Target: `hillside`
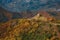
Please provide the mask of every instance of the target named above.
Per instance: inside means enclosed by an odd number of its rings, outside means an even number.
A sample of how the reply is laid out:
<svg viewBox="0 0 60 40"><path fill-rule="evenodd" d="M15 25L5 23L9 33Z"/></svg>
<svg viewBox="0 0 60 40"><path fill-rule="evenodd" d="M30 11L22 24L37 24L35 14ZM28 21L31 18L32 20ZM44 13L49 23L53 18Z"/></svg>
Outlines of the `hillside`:
<svg viewBox="0 0 60 40"><path fill-rule="evenodd" d="M13 19L13 20L8 21L6 23L0 23L0 40L60 40L60 21L56 20L54 18L51 20L46 18L46 17L43 16L38 16L38 15L30 19ZM37 20L36 20L37 17ZM44 20L44 19L46 19ZM45 21L45 20L47 20Z"/></svg>
<svg viewBox="0 0 60 40"><path fill-rule="evenodd" d="M0 0L0 40L60 40L60 0Z"/></svg>

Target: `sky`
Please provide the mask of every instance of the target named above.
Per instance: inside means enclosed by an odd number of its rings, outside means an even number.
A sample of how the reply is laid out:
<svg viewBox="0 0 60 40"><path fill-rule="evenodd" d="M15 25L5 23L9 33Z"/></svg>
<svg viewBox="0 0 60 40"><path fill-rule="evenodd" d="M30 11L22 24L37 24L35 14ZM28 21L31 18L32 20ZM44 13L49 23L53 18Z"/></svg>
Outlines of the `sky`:
<svg viewBox="0 0 60 40"><path fill-rule="evenodd" d="M50 8L54 8L56 5L55 4L60 4L60 0L0 0L0 6L9 11L14 12L19 12L29 10L30 11L34 11L42 9L45 9L48 8L46 9ZM59 5L59 6L60 6L60 5Z"/></svg>

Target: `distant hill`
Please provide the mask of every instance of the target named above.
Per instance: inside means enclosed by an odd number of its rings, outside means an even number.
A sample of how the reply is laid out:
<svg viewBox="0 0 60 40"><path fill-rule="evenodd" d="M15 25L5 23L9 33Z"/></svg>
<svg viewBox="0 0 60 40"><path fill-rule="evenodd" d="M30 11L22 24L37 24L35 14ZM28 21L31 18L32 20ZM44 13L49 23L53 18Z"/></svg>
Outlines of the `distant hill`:
<svg viewBox="0 0 60 40"><path fill-rule="evenodd" d="M60 19L60 12L54 11L47 11L43 10L37 11L29 11L29 10L22 12L19 13L15 12L11 12L6 10L1 7L0 8L0 22L5 22L12 19L21 18L29 18L33 17L39 13L40 14L47 17L51 17L52 16L58 19Z"/></svg>
<svg viewBox="0 0 60 40"><path fill-rule="evenodd" d="M12 19L21 18L28 18L32 17L37 14L36 12L32 12L27 10L28 11L21 12L19 13L15 12L11 12L7 10L3 9L5 8L0 7L0 22L4 22Z"/></svg>

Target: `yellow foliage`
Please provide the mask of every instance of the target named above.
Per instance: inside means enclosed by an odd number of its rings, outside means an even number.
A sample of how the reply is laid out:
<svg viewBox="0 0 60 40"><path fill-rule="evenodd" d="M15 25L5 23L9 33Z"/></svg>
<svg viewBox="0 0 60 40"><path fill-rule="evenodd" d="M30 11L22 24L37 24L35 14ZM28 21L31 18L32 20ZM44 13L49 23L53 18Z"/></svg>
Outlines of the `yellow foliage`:
<svg viewBox="0 0 60 40"><path fill-rule="evenodd" d="M32 33L35 32L36 30L38 30L38 31L42 31L42 33L45 32L44 30L46 27L50 29L50 27L47 27L46 25L48 25L49 26L48 24L50 23L47 23L48 20L52 20L52 18L48 19L46 17L38 17L37 21L31 21L31 20L27 20L27 19L18 19L18 21L16 25L13 26L11 26L12 23L16 23L17 20L11 20L11 21L5 23L5 22L3 26L4 27L4 25L7 25L7 32L4 33L8 33L9 35L6 35L5 39L4 38L0 40L3 40L4 39L4 40L15 40L16 39L15 36L17 36L17 40L22 40L22 38L21 37L18 37L19 36L21 35L21 33L23 34L23 33L26 33L29 34L29 33ZM43 25L43 21L46 21L47 24L45 25L45 26ZM41 30L41 28L40 29L36 29L40 27L39 24L42 26L42 30ZM46 40L50 40L48 38ZM11 29L10 26L11 26ZM0 25L1 26L1 24ZM12 28L12 27L14 27ZM43 28L43 27L45 27ZM32 19L33 20L33 19ZM38 22L37 21L38 21ZM44 23L45 24L45 23ZM42 25L41 24L42 24ZM54 26L54 25L53 26ZM4 29L3 30L4 30ZM10 31L9 30L10 30ZM49 31L49 30L48 30ZM51 30L50 30L51 31Z"/></svg>
<svg viewBox="0 0 60 40"><path fill-rule="evenodd" d="M25 22L24 25L25 26L29 26L30 25L29 22Z"/></svg>

